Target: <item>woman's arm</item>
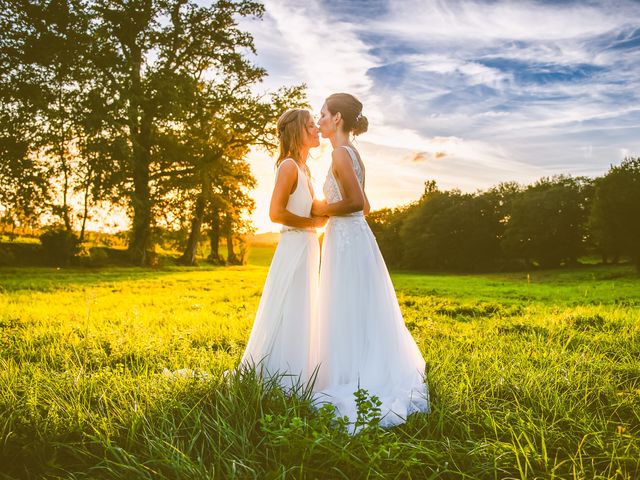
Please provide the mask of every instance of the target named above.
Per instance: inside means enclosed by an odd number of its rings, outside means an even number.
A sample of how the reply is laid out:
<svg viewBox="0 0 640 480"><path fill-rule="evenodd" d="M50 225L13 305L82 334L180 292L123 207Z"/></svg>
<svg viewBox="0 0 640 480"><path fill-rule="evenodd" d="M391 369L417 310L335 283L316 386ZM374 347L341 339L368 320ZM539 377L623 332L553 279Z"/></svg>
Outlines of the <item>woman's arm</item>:
<svg viewBox="0 0 640 480"><path fill-rule="evenodd" d="M295 188L298 181L305 181L302 179L298 179L298 168L288 161L280 165L278 172L271 200L269 212L270 218L272 222L277 223L296 228L313 228L320 227L326 223L327 219L323 217L316 217L312 218L302 217L289 212L286 208L290 194Z"/></svg>
<svg viewBox="0 0 640 480"><path fill-rule="evenodd" d="M345 215L349 213L360 211L365 207L365 196L357 177L353 167L352 159L344 148L340 148L333 151L332 156L332 166L334 174L341 188L342 200L331 204L314 202L313 214L333 216Z"/></svg>

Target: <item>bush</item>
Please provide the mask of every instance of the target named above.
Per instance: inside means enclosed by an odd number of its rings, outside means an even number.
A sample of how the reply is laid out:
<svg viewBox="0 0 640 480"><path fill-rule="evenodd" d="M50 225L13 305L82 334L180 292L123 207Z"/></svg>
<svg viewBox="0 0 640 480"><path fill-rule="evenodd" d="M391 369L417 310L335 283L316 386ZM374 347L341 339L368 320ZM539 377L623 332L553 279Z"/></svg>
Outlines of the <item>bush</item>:
<svg viewBox="0 0 640 480"><path fill-rule="evenodd" d="M77 257L78 263L86 267L104 267L113 263L110 258L107 247L98 247L94 246L89 248L82 248L80 253Z"/></svg>
<svg viewBox="0 0 640 480"><path fill-rule="evenodd" d="M15 257L13 251L9 248L0 244L0 266L7 266L15 264Z"/></svg>
<svg viewBox="0 0 640 480"><path fill-rule="evenodd" d="M90 250L90 256L91 264L95 266L103 266L108 265L109 261L109 256L108 252L106 248L92 247Z"/></svg>
<svg viewBox="0 0 640 480"><path fill-rule="evenodd" d="M73 259L80 251L80 242L77 236L72 232L67 231L63 225L55 225L50 227L39 237L42 247L45 261L55 265L69 265Z"/></svg>

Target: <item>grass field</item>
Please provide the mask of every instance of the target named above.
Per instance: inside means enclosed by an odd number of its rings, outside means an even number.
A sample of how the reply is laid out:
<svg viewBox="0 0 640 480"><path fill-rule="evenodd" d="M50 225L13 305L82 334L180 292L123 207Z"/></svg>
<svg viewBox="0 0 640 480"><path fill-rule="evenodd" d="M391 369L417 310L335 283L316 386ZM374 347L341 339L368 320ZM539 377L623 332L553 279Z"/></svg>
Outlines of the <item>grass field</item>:
<svg viewBox="0 0 640 480"><path fill-rule="evenodd" d="M332 422L330 412L313 410L304 390L292 397L249 376L223 376L223 372L236 366L250 331L272 250L266 247L253 250L249 267L73 270L0 268L0 471L3 478L418 478L640 478L640 279L630 266L592 267L570 270L492 275L426 275L399 273L392 275L406 322L426 358L433 413L413 415L403 426L384 431L373 424L352 438ZM363 405L363 418L373 415Z"/></svg>

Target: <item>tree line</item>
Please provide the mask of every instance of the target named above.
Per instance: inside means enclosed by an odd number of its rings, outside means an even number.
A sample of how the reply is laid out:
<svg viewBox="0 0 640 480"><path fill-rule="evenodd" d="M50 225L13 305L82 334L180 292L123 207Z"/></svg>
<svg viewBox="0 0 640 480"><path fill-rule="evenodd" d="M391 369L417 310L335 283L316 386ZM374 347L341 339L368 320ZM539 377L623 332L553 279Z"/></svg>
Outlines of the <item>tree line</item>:
<svg viewBox="0 0 640 480"><path fill-rule="evenodd" d="M33 225L48 217L59 224L48 233L54 240L75 244L84 240L91 209L99 205L115 205L125 208L132 224L128 246L129 261L140 266L152 263L158 232L188 230L181 262L193 265L202 230L208 232L212 253L210 261L219 263L218 248L221 237L227 240L229 262L237 262L234 245L251 226L245 219L255 206L249 192L256 182L245 159L251 148L274 149L276 142L275 122L281 112L290 107L306 105L304 84L260 94L257 86L268 73L250 62L248 55L255 52L252 36L237 25L242 17L262 17L263 5L249 0L219 0L207 6L192 0L1 0L0 16L0 214L3 225ZM82 198L80 208L71 198Z"/></svg>
<svg viewBox="0 0 640 480"><path fill-rule="evenodd" d="M580 255L598 254L604 263L617 262L623 257L630 258L640 271L640 158L625 158L620 165L611 166L607 173L597 178L562 176L547 177L525 187L513 182L501 183L485 191L464 194L458 190L441 191L434 181L426 182L424 193L418 201L399 208L377 210L367 217L388 265L393 267L428 270L484 270L529 268L533 266L547 268L576 264Z"/></svg>

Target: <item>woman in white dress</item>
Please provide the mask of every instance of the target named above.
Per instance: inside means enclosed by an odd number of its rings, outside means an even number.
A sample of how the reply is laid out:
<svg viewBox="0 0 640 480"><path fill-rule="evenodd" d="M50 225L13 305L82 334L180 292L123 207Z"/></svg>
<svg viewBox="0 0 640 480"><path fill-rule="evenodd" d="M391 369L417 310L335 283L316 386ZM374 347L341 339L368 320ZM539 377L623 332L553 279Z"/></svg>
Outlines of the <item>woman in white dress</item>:
<svg viewBox="0 0 640 480"><path fill-rule="evenodd" d="M319 260L319 245L316 228L321 227L328 221L326 216L311 217L311 207L314 196L306 163L309 150L319 145L318 130L309 111L302 109L290 109L281 116L277 125L280 144L275 184L270 205L270 217L273 222L282 224L281 237L272 260L248 343L240 363L241 366L256 368L262 378L278 377L283 387L292 387L306 383L311 378L315 365L310 357L310 346L311 323L316 314Z"/></svg>
<svg viewBox="0 0 640 480"><path fill-rule="evenodd" d="M350 133L356 135L367 131L368 121L362 114L362 104L352 95L341 93L327 97L318 123L321 135L331 141L333 147L332 162L324 186L325 201L315 200L312 209L314 215L330 217L323 240L317 325L314 332L319 368L314 388L315 396L319 401L334 404L339 416L347 416L352 423L358 418L354 392L361 388L378 397L381 402L381 426L392 426L404 422L409 414L418 411L429 412L429 399L424 377L425 362L416 344L404 323L392 283L375 238L363 215L369 212L369 203L365 191L365 168L357 151L350 142Z"/></svg>

